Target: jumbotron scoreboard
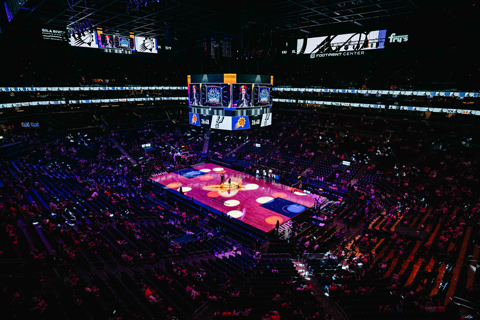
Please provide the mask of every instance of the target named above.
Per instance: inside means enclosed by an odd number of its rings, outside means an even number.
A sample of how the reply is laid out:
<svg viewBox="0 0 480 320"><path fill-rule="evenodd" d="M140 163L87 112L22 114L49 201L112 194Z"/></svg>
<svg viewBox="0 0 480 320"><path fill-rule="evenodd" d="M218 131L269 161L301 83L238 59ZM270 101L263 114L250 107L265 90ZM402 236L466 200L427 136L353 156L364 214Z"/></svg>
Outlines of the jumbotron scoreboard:
<svg viewBox="0 0 480 320"><path fill-rule="evenodd" d="M189 120L190 125L206 127L213 129L234 131L232 130L243 130L258 127L266 127L272 124L272 94L273 76L244 74L205 74L201 75L188 75L188 84Z"/></svg>

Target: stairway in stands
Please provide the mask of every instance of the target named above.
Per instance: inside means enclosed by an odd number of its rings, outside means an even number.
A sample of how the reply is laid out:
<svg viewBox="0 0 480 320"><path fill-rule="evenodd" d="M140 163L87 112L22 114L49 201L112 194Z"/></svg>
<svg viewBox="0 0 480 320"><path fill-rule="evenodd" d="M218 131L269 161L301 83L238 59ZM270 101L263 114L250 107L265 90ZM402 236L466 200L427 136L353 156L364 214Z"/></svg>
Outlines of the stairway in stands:
<svg viewBox="0 0 480 320"><path fill-rule="evenodd" d="M210 137L211 131L209 130L207 130L205 136L204 144L203 148L202 153L206 155L208 154L209 144Z"/></svg>
<svg viewBox="0 0 480 320"><path fill-rule="evenodd" d="M122 154L127 157L127 158L132 164L136 164L136 162L121 145L117 140L112 137L109 139L112 143L116 144L115 145Z"/></svg>
<svg viewBox="0 0 480 320"><path fill-rule="evenodd" d="M176 134L180 139L183 135L183 133L181 129L179 129L181 128L177 126L175 129Z"/></svg>
<svg viewBox="0 0 480 320"><path fill-rule="evenodd" d="M160 140L161 141L171 150L174 150L175 149L167 140L163 138L161 134L159 134L156 130L152 130L152 131Z"/></svg>
<svg viewBox="0 0 480 320"><path fill-rule="evenodd" d="M366 165L362 165L362 166L357 172L353 178L351 179L350 183L352 186L356 185L356 184L358 181L362 176L367 169L369 167Z"/></svg>
<svg viewBox="0 0 480 320"><path fill-rule="evenodd" d="M324 313L328 314L335 320L344 320L348 318L345 313L334 301L329 299L325 294L325 292L322 286L309 271L307 265L301 261L296 260L292 260L296 270L297 270L298 274L306 280L306 284L312 287L312 292L316 299L319 303Z"/></svg>
<svg viewBox="0 0 480 320"><path fill-rule="evenodd" d="M293 223L292 220L288 220L288 221L280 225L279 230L279 234L283 235L288 234L290 233L293 227Z"/></svg>
<svg viewBox="0 0 480 320"><path fill-rule="evenodd" d="M322 161L324 155L323 153L319 153L309 166L306 169L302 171L301 175L307 175L313 172L313 168L321 161Z"/></svg>
<svg viewBox="0 0 480 320"><path fill-rule="evenodd" d="M244 143L241 144L237 147L226 154L226 157L229 157L235 154L235 152L250 142L251 141L247 139Z"/></svg>

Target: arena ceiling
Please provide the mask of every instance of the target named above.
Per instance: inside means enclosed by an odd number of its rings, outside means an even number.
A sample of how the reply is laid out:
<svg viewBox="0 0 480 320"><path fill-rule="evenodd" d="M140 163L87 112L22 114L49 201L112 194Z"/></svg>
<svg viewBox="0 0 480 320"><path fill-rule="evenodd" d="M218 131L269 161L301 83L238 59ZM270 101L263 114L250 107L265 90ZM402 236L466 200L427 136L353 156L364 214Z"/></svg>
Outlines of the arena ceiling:
<svg viewBox="0 0 480 320"><path fill-rule="evenodd" d="M289 33L297 35L315 33L327 27L344 24L352 28L368 28L371 21L408 15L416 12L426 5L449 1L417 0L355 0L343 1L321 0L248 0L239 1L197 0L183 0L179 1L165 0L28 0L15 18L16 23L34 23L46 27L64 29L74 23L90 19L96 27L101 27L103 31L122 34L133 32L138 35L194 40L236 38L245 30L260 33Z"/></svg>

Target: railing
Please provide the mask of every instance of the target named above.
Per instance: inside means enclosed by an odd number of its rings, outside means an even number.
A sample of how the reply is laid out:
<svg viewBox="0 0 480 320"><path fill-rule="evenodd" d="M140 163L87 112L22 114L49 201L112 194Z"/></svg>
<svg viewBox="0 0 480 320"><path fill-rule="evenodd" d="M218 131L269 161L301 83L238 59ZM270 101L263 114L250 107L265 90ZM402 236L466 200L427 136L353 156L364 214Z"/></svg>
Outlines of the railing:
<svg viewBox="0 0 480 320"><path fill-rule="evenodd" d="M326 296L325 297L325 292L322 286L318 285L319 282L313 274L311 274L309 278L314 279L315 286L318 293L322 295L321 299L329 305L334 314L333 315L334 319L338 319L340 318L343 320L349 320L349 318L345 311L340 307L337 302L334 301ZM301 261L301 263L306 267L304 268L308 268L308 266L306 262L305 257L299 258L301 257L297 257L298 261L302 260Z"/></svg>
<svg viewBox="0 0 480 320"><path fill-rule="evenodd" d="M0 92L47 92L70 91L125 91L140 90L138 91L147 90L186 90L189 88L185 86L72 86L67 87L0 87Z"/></svg>
<svg viewBox="0 0 480 320"><path fill-rule="evenodd" d="M343 320L349 320L349 318L345 311L339 306L337 302L328 300L333 304L335 308L333 309L340 315Z"/></svg>
<svg viewBox="0 0 480 320"><path fill-rule="evenodd" d="M112 137L111 136L109 140L114 143L117 148L123 155L127 157L127 158L132 164L136 164L136 162L127 152L120 144L117 140Z"/></svg>
<svg viewBox="0 0 480 320"><path fill-rule="evenodd" d="M208 302L203 303L200 307L195 310L192 316L193 319L199 319L198 317L203 313L208 306Z"/></svg>
<svg viewBox="0 0 480 320"><path fill-rule="evenodd" d="M373 95L371 94L380 95L387 95L420 96L425 96L430 98L435 97L457 97L464 98L462 97L480 98L480 92L441 91L421 90L387 90L365 89L348 89L326 88L300 88L278 87L274 87L272 91L287 92L301 92L324 93L354 94L357 95Z"/></svg>
<svg viewBox="0 0 480 320"><path fill-rule="evenodd" d="M274 98L272 102L281 103L304 104L310 105L323 106L343 107L348 108L361 108L383 110L389 110L412 111L421 112L444 113L460 114L469 115L473 115L480 116L480 110L452 108L423 107L417 106L408 106L392 104L389 105L385 104L373 104L353 102L343 101L332 101L314 100L292 99Z"/></svg>

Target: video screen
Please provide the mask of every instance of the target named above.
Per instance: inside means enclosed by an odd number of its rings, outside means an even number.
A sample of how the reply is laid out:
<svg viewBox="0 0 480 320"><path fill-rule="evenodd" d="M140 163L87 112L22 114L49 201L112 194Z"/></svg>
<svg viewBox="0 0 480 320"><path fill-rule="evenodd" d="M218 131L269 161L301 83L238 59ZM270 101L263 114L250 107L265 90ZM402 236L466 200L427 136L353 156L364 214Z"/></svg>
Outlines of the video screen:
<svg viewBox="0 0 480 320"><path fill-rule="evenodd" d="M272 113L264 113L263 115L262 113L262 118L260 126L262 127L271 126L272 124L272 120L273 116Z"/></svg>
<svg viewBox="0 0 480 320"><path fill-rule="evenodd" d="M134 49L134 42L133 38L127 37L114 36L114 43L117 48L130 49Z"/></svg>
<svg viewBox="0 0 480 320"><path fill-rule="evenodd" d="M239 130L251 129L251 124L249 116L221 116L213 115L210 127L212 129L232 131ZM193 120L190 120L192 125Z"/></svg>
<svg viewBox="0 0 480 320"><path fill-rule="evenodd" d="M202 106L226 107L228 107L230 103L230 97L229 84L204 84L201 88L201 98Z"/></svg>
<svg viewBox="0 0 480 320"><path fill-rule="evenodd" d="M79 33L71 31L69 35L69 42L70 46L78 47L93 48L98 48L98 45L96 35L96 31L90 30L86 30L84 31Z"/></svg>
<svg viewBox="0 0 480 320"><path fill-rule="evenodd" d="M200 84L191 84L190 83L188 92L189 96L189 105L192 106L201 106L200 93Z"/></svg>
<svg viewBox="0 0 480 320"><path fill-rule="evenodd" d="M197 126L200 126L201 124L200 118L198 114L198 113L189 112L189 124Z"/></svg>
<svg viewBox="0 0 480 320"><path fill-rule="evenodd" d="M317 37L297 40L297 54L310 54L336 52L353 51L382 49L385 47L386 31L385 29L381 30L377 30L364 32L343 34Z"/></svg>
<svg viewBox="0 0 480 320"><path fill-rule="evenodd" d="M256 106L271 106L272 104L271 90L271 86L265 85L261 85L255 84L254 89L254 100L253 105Z"/></svg>
<svg viewBox="0 0 480 320"><path fill-rule="evenodd" d="M130 50L134 50L135 48L135 42L133 37L125 37L121 36L104 34L103 33L98 35L99 45L100 48L120 48Z"/></svg>
<svg viewBox="0 0 480 320"><path fill-rule="evenodd" d="M108 48L112 48L114 47L113 36L109 35L104 35L102 41L102 43L103 47Z"/></svg>
<svg viewBox="0 0 480 320"><path fill-rule="evenodd" d="M249 129L251 128L250 125L249 117L247 116L235 116L233 117L232 118L232 130L236 130Z"/></svg>
<svg viewBox="0 0 480 320"><path fill-rule="evenodd" d="M135 37L135 47L137 52L148 53L158 53L157 44L157 40L156 38L146 37Z"/></svg>
<svg viewBox="0 0 480 320"><path fill-rule="evenodd" d="M236 83L232 85L232 107L237 108L245 108L252 107L252 85L242 84L238 84Z"/></svg>
<svg viewBox="0 0 480 320"><path fill-rule="evenodd" d="M212 116L211 125L211 129L227 130L230 131L232 130L232 117L224 116L220 116L214 115Z"/></svg>

